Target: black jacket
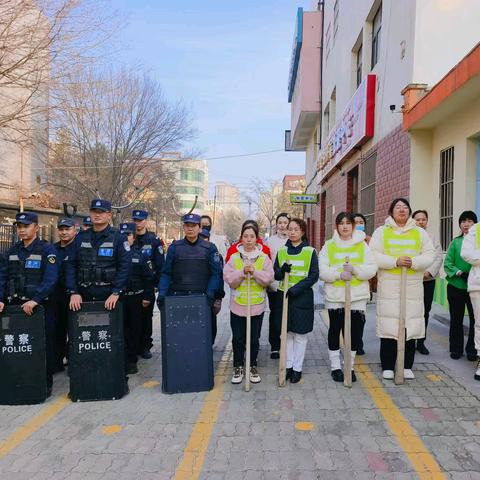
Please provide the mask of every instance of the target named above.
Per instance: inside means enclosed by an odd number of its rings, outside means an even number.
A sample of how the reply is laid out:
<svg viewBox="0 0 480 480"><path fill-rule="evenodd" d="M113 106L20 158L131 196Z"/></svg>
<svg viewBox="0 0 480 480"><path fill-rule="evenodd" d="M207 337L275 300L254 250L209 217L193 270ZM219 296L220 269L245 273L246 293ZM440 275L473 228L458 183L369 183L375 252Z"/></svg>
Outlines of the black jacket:
<svg viewBox="0 0 480 480"><path fill-rule="evenodd" d="M308 276L299 282L288 290L288 331L301 334L305 334L313 330L314 312L314 302L312 286L318 281L319 275L318 257L314 249L312 256ZM291 243L289 239L286 244L288 254L295 255L299 254L304 247L308 246L308 242L303 242L295 248ZM274 262L275 280L283 280L284 274L279 266L278 255ZM281 304L283 309L283 297L282 295Z"/></svg>

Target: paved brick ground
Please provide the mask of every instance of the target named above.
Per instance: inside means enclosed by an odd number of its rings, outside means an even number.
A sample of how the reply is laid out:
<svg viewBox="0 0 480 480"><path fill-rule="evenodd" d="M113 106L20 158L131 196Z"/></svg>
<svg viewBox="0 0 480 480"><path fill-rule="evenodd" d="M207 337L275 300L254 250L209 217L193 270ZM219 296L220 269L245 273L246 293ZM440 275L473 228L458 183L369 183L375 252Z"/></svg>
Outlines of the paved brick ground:
<svg viewBox="0 0 480 480"><path fill-rule="evenodd" d="M310 335L303 378L300 384L277 388L276 362L270 360L267 338L267 322L264 322L259 364L262 381L248 393L226 381L217 423L214 427L200 477L204 479L374 479L403 479L418 478L406 454L401 448L364 385L358 381L350 391L331 380L327 360L326 327L319 313L315 329ZM119 401L70 404L9 454L0 459L0 479L75 479L88 480L173 479L206 394L163 395L157 385L143 383L161 380L161 373L157 317L157 335L154 359L140 362L140 373L130 379L131 394ZM366 335L366 355L363 359L445 472L445 479L480 479L480 383L473 380L474 364L464 359L454 361L448 358L447 327L435 321L430 324L428 345L432 354L425 357L417 355L415 369L416 379L400 387L380 379L378 343L374 335L374 307L370 305ZM0 407L0 442L4 440L44 407L40 406ZM230 336L228 312L222 312L214 355L216 363L221 359ZM66 374L57 374L54 380L54 400L69 389ZM309 422L309 430L299 430L296 422ZM110 431L103 428L117 426Z"/></svg>

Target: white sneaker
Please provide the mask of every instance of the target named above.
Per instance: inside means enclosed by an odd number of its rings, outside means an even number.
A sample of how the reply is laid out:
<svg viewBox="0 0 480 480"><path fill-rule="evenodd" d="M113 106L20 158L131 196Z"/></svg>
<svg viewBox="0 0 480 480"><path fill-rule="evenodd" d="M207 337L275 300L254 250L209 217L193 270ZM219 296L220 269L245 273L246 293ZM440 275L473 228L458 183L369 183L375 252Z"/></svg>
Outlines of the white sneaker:
<svg viewBox="0 0 480 480"><path fill-rule="evenodd" d="M415 376L412 370L410 369L404 369L404 379L414 379L415 377Z"/></svg>
<svg viewBox="0 0 480 480"><path fill-rule="evenodd" d="M257 368L254 366L252 366L250 370L250 382L253 383L257 383L261 382L261 378L259 374L258 373Z"/></svg>
<svg viewBox="0 0 480 480"><path fill-rule="evenodd" d="M233 375L231 381L232 384L238 384L242 382L243 380L244 374L243 367L235 367L234 370Z"/></svg>
<svg viewBox="0 0 480 480"><path fill-rule="evenodd" d="M480 359L477 364L477 369L475 374L474 377L475 380L480 380Z"/></svg>
<svg viewBox="0 0 480 480"><path fill-rule="evenodd" d="M394 371L392 370L383 370L383 371L382 375L384 379L391 380L395 379L394 378Z"/></svg>

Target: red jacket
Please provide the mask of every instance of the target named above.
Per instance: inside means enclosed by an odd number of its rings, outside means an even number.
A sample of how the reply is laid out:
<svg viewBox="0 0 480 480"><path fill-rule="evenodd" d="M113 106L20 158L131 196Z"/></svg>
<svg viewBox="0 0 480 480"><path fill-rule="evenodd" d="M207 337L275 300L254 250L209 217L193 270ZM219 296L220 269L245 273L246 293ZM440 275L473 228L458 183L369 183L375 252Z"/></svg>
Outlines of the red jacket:
<svg viewBox="0 0 480 480"><path fill-rule="evenodd" d="M227 252L226 256L225 263L227 263L232 255L238 251L238 247L241 243L241 241L238 241L238 242L230 246ZM271 253L269 247L262 242L264 241L260 238L257 238L257 243L261 245L263 253L267 254L270 258L271 257Z"/></svg>

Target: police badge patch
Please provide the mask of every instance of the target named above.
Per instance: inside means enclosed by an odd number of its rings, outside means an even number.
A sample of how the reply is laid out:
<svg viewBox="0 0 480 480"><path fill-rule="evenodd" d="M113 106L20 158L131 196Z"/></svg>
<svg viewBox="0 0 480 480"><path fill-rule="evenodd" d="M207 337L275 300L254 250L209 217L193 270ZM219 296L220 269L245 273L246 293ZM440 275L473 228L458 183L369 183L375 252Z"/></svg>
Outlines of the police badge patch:
<svg viewBox="0 0 480 480"><path fill-rule="evenodd" d="M220 262L220 255L217 251L214 255L214 261L218 263Z"/></svg>
<svg viewBox="0 0 480 480"><path fill-rule="evenodd" d="M56 262L56 255L51 254L47 256L47 261L51 264L55 264Z"/></svg>
<svg viewBox="0 0 480 480"><path fill-rule="evenodd" d="M129 252L131 249L129 244L128 241L125 241L123 244L126 251Z"/></svg>
<svg viewBox="0 0 480 480"><path fill-rule="evenodd" d="M161 254L165 253L164 252L163 248L160 244L158 247L158 252Z"/></svg>

